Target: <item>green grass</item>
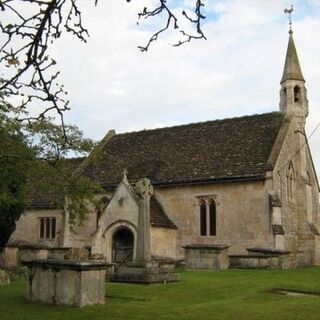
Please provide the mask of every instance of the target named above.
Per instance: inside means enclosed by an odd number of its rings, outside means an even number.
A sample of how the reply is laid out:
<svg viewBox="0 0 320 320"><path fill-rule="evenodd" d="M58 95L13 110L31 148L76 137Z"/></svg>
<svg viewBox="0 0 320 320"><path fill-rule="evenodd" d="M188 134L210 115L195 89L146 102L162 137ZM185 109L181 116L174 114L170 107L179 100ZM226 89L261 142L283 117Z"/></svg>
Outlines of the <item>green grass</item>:
<svg viewBox="0 0 320 320"><path fill-rule="evenodd" d="M143 285L112 283L106 283L106 303L102 306L92 306L79 309L70 307L47 305L30 303L25 297L26 285L25 281L15 281L10 286L0 286L0 320L12 319L49 320L66 319L70 320L93 319L149 319L153 320L164 319L168 320L173 319L220 319L271 320L320 319L320 297L291 297L271 292L275 288L311 292L320 294L320 268L305 268L307 269L283 270L229 270L217 272L180 272L181 282L172 284L147 286Z"/></svg>

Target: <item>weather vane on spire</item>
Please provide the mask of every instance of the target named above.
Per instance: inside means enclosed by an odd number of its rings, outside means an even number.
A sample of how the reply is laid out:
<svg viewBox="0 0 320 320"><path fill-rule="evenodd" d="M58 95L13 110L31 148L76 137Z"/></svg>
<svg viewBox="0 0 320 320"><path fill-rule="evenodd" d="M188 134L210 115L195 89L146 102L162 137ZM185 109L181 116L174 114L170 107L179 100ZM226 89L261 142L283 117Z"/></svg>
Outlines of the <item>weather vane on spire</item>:
<svg viewBox="0 0 320 320"><path fill-rule="evenodd" d="M288 14L289 24L290 29L289 30L289 34L292 34L293 33L292 28L292 21L291 17L292 13L294 10L293 6L292 4L290 9L285 8L287 9L284 9L284 13L287 14Z"/></svg>

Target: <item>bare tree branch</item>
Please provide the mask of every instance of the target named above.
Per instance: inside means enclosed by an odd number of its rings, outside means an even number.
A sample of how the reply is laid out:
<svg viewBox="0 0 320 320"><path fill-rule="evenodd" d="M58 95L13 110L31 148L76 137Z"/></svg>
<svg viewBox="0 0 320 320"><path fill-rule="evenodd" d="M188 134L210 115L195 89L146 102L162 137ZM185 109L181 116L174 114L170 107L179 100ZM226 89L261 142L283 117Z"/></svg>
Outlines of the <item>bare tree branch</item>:
<svg viewBox="0 0 320 320"><path fill-rule="evenodd" d="M55 112L59 117L66 137L64 118L64 112L69 109L69 102L66 97L67 93L62 84L58 82L59 72L56 68L56 61L50 57L49 49L55 40L60 38L63 32L70 33L81 41L86 42L89 36L88 30L83 25L81 11L78 6L79 0L0 0L0 67L7 66L6 76L0 75L0 93L8 97L14 97L16 102L12 109L19 120L30 122L43 119ZM165 15L165 25L152 35L146 45L137 47L143 52L148 51L152 43L158 39L161 34L171 28L179 31L183 38L173 46L179 46L194 39L206 39L201 24L205 18L202 12L204 5L203 0L195 0L194 17L189 16L184 10L181 15L194 26L196 30L195 34L190 34L178 26L178 19L173 8L167 4L167 0L159 0L159 5L155 8L150 10L145 7L138 15L138 22L142 19L151 19L157 16ZM34 104L43 109L36 115L30 113ZM97 5L99 0L93 0L94 5ZM134 0L125 0L129 2Z"/></svg>
<svg viewBox="0 0 320 320"><path fill-rule="evenodd" d="M172 46L179 46L194 39L206 39L206 38L202 30L202 20L206 18L201 11L204 6L203 0L195 0L195 19L188 16L185 10L182 11L182 15L190 22L196 25L196 35L189 34L183 30L181 30L178 24L178 19L176 16L167 4L167 0L159 0L159 6L152 10L149 10L146 6L142 12L138 13L138 21L142 18L149 19L164 13L166 14L166 19L165 26L153 34L150 38L148 42L145 46L137 46L142 52L146 52L154 41L158 40L159 35L167 30L172 26L174 30L175 29L180 29L180 33L187 39L180 40ZM133 0L126 0L129 2Z"/></svg>
<svg viewBox="0 0 320 320"><path fill-rule="evenodd" d="M0 44L0 64L7 66L10 75L0 81L0 92L7 96L15 96L21 99L21 103L15 107L15 111L19 111L19 119L22 121L28 121L44 119L49 112L54 111L59 115L63 129L64 125L63 111L70 110L68 106L69 102L65 97L67 93L57 81L59 73L53 69L56 64L55 60L49 57L48 48L53 42L61 36L63 30L72 34L82 41L86 42L88 35L88 31L83 27L81 13L78 8L76 0L53 0L49 1L35 0L25 0L21 1L13 0L0 0L0 7L2 11L7 13L13 17L12 22L6 24L4 19L0 19L0 31L4 40ZM29 105L36 101L40 101L42 106L43 111L35 116L29 116ZM30 14L24 14L18 4L33 6Z"/></svg>

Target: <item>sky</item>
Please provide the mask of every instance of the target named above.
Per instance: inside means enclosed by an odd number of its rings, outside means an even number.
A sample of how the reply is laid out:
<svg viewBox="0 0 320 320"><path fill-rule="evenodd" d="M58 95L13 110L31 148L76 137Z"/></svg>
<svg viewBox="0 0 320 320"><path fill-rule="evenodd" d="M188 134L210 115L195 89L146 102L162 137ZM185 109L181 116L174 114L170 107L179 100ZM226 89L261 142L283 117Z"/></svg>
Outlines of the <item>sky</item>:
<svg viewBox="0 0 320 320"><path fill-rule="evenodd" d="M309 136L320 121L320 0L203 0L206 4L204 12L206 18L202 28L208 40L197 40L179 47L171 46L181 38L178 32L170 31L161 35L157 42L153 43L148 52L144 53L140 52L137 46L146 44L153 31L165 24L165 17L157 17L152 21L141 21L137 26L137 14L145 5L156 4L157 0L132 0L129 4L124 0L100 0L96 8L91 0L78 0L83 13L83 21L90 34L89 42L85 45L68 35L54 44L52 54L58 62L61 70L61 79L69 93L71 111L67 113L66 120L82 129L87 137L99 140L111 129L115 129L117 133L177 125L209 120L278 111L280 83L288 40L288 19L284 13L284 8L288 8L293 4L293 28L295 41L308 92L309 106L309 115L306 129ZM320 177L320 127L309 140L316 168ZM183 8L191 8L196 0L168 0L168 4L172 4L176 13L180 15ZM179 25L189 27L186 23L180 20Z"/></svg>

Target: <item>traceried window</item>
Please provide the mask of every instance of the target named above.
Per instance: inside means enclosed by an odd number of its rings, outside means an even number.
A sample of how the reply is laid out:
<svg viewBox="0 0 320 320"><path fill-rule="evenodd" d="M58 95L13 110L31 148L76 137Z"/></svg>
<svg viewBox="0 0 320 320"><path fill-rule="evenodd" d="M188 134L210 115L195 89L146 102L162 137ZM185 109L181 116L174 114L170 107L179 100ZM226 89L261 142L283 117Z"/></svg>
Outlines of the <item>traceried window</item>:
<svg viewBox="0 0 320 320"><path fill-rule="evenodd" d="M287 170L287 196L289 200L292 200L294 197L294 171L292 162L291 161L288 165Z"/></svg>
<svg viewBox="0 0 320 320"><path fill-rule="evenodd" d="M56 218L54 217L41 217L40 219L39 217L40 223L40 239L54 239L56 236Z"/></svg>
<svg viewBox="0 0 320 320"><path fill-rule="evenodd" d="M212 199L207 200L207 201L203 199L200 199L199 204L199 208L200 214L199 218L200 226L200 235L203 236L215 236L217 229L216 231L217 226L216 221L216 204L214 200Z"/></svg>

